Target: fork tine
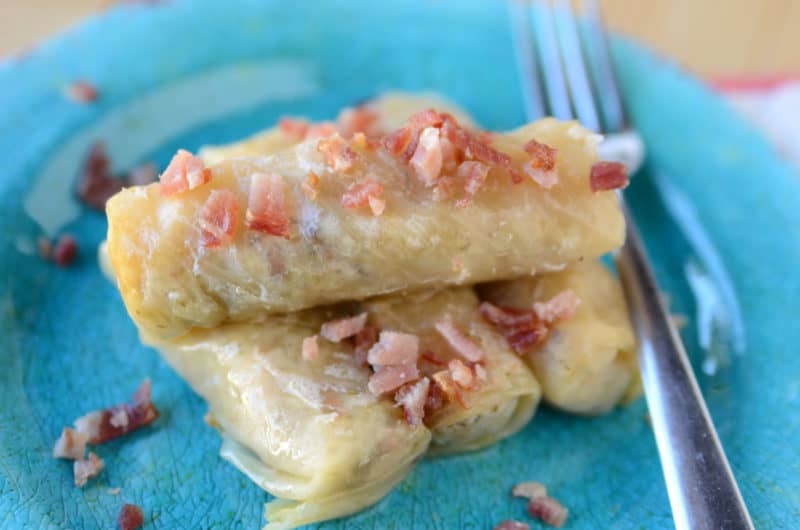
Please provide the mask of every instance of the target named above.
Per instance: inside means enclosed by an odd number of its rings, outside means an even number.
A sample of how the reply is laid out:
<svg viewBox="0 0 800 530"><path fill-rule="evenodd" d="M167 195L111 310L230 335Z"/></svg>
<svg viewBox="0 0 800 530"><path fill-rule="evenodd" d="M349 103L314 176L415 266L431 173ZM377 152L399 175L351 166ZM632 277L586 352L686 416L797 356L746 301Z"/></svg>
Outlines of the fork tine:
<svg viewBox="0 0 800 530"><path fill-rule="evenodd" d="M598 96L598 101L606 132L617 132L626 128L628 124L609 51L607 39L597 0L585 0L586 10L586 46L587 62L592 74Z"/></svg>
<svg viewBox="0 0 800 530"><path fill-rule="evenodd" d="M569 0L555 0L554 9L558 41L560 45L562 62L566 72L567 85L577 117L583 126L595 132L601 132L601 125L599 120L596 101L592 93L592 89L578 34L576 21Z"/></svg>
<svg viewBox="0 0 800 530"><path fill-rule="evenodd" d="M570 120L574 118L571 106L555 29L552 9L548 2L536 2L530 6L537 56L541 69L546 75L541 76L545 90L550 115L562 120Z"/></svg>
<svg viewBox="0 0 800 530"><path fill-rule="evenodd" d="M530 29L530 22L528 16L527 5L520 1L511 1L510 10L512 37L519 69L521 85L523 92L523 98L527 119L531 121L544 117L546 113L546 108L542 91L542 84L534 55L534 46Z"/></svg>

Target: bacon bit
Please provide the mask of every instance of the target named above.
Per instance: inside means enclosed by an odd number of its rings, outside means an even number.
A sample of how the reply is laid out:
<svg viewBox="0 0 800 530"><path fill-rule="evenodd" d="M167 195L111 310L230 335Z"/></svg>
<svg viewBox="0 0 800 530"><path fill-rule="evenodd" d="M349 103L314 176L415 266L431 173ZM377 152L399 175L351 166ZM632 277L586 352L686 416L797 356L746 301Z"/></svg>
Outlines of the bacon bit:
<svg viewBox="0 0 800 530"><path fill-rule="evenodd" d="M433 380L450 402L456 402L466 409L470 408L470 404L453 379L449 370L443 370L435 373L431 376Z"/></svg>
<svg viewBox="0 0 800 530"><path fill-rule="evenodd" d="M453 359L448 364L448 369L454 382L462 388L467 389L472 387L475 378L472 370L459 359Z"/></svg>
<svg viewBox="0 0 800 530"><path fill-rule="evenodd" d="M440 386L435 381L430 385L424 408L426 414L432 414L443 406L444 402L444 396Z"/></svg>
<svg viewBox="0 0 800 530"><path fill-rule="evenodd" d="M523 497L529 499L547 497L547 491L546 486L538 482L523 482L514 486L512 490L512 495L515 497Z"/></svg>
<svg viewBox="0 0 800 530"><path fill-rule="evenodd" d="M339 342L344 339L354 336L364 329L367 318L367 312L355 316L338 319L324 323L321 328L320 335L324 338L332 342Z"/></svg>
<svg viewBox="0 0 800 530"><path fill-rule="evenodd" d="M246 224L248 228L272 235L290 239L291 235L287 201L283 178L279 175L272 173L256 173L251 176L250 192L246 214Z"/></svg>
<svg viewBox="0 0 800 530"><path fill-rule="evenodd" d="M528 161L523 167L524 172L528 176L541 187L548 190L555 186L558 182L558 174L554 169L546 170L536 166L536 161Z"/></svg>
<svg viewBox="0 0 800 530"><path fill-rule="evenodd" d="M508 170L511 177L512 183L514 186L523 182L523 177L519 172L512 168Z"/></svg>
<svg viewBox="0 0 800 530"><path fill-rule="evenodd" d="M485 352L476 344L461 332L449 319L439 321L435 325L436 329L456 352L469 361L475 362L479 361L485 357Z"/></svg>
<svg viewBox="0 0 800 530"><path fill-rule="evenodd" d="M172 159L166 170L159 177L161 184L161 192L162 196L170 196L194 189L210 181L211 179L211 170L206 168L202 160L186 150L179 149Z"/></svg>
<svg viewBox="0 0 800 530"><path fill-rule="evenodd" d="M399 389L394 398L396 403L403 407L405 420L409 425L414 426L420 425L425 415L425 407L430 385L430 381L426 376L415 383L405 385Z"/></svg>
<svg viewBox="0 0 800 530"><path fill-rule="evenodd" d="M318 339L318 335L315 335L304 338L302 344L302 356L303 360L308 361L314 360L318 357L319 353Z"/></svg>
<svg viewBox="0 0 800 530"><path fill-rule="evenodd" d="M527 353L545 340L549 332L548 326L537 315L533 310L526 310L507 307L499 307L487 302L482 302L479 308L481 314L486 320L495 325L498 330L506 339L512 349L519 354Z"/></svg>
<svg viewBox="0 0 800 530"><path fill-rule="evenodd" d="M382 141L382 145L384 149L394 156L398 156L402 153L405 152L411 142L413 134L411 129L408 127L402 127L385 136Z"/></svg>
<svg viewBox="0 0 800 530"><path fill-rule="evenodd" d="M464 161L458 167L456 177L465 179L465 190L467 197L457 202L457 206L467 206L475 195L484 184L489 174L490 167L483 163L475 161Z"/></svg>
<svg viewBox="0 0 800 530"><path fill-rule="evenodd" d="M428 127L441 127L444 122L445 115L438 112L432 108L428 108L411 115L408 120L409 125L413 128L421 130Z"/></svg>
<svg viewBox="0 0 800 530"><path fill-rule="evenodd" d="M475 374L478 381L484 382L488 379L488 375L486 370L482 364L476 363L474 366Z"/></svg>
<svg viewBox="0 0 800 530"><path fill-rule="evenodd" d="M419 374L417 367L413 364L405 364L401 365L395 365L383 366L369 378L368 388L371 393L377 396L397 389L405 384L418 378Z"/></svg>
<svg viewBox="0 0 800 530"><path fill-rule="evenodd" d="M122 189L122 182L112 175L110 161L106 153L104 144L100 141L93 143L84 162L76 193L80 201L89 206L100 211L104 211L106 202L109 198Z"/></svg>
<svg viewBox="0 0 800 530"><path fill-rule="evenodd" d="M88 481L90 479L98 475L104 467L104 461L98 457L95 453L90 451L88 455L88 459L82 459L74 461L73 468L74 482L76 486L83 487Z"/></svg>
<svg viewBox="0 0 800 530"><path fill-rule="evenodd" d="M382 199L372 196L368 196L369 207L375 217L380 216L385 210L386 204L386 200Z"/></svg>
<svg viewBox="0 0 800 530"><path fill-rule="evenodd" d="M99 98L99 93L95 86L88 82L81 80L77 80L68 87L66 93L67 97L74 102L79 103L90 103L95 101Z"/></svg>
<svg viewBox="0 0 800 530"><path fill-rule="evenodd" d="M357 107L344 109L338 116L337 122L343 136L348 138L353 136L358 133L367 134L374 134L376 126L380 117L378 113L366 106L362 105Z"/></svg>
<svg viewBox="0 0 800 530"><path fill-rule="evenodd" d="M529 502L527 509L528 513L533 517L542 520L544 523L554 527L562 527L565 523L568 516L568 510L558 501L550 496L532 498Z"/></svg>
<svg viewBox="0 0 800 530"><path fill-rule="evenodd" d="M323 154L327 166L335 171L346 171L351 168L358 156L347 144L343 138L337 134L324 138L320 139L317 145L317 151Z"/></svg>
<svg viewBox="0 0 800 530"><path fill-rule="evenodd" d="M530 526L526 523L514 520L505 520L493 528L496 530L530 530Z"/></svg>
<svg viewBox="0 0 800 530"><path fill-rule="evenodd" d="M64 427L60 436L53 447L53 457L66 459L77 460L83 459L87 443L89 438L87 434L80 432L68 427Z"/></svg>
<svg viewBox="0 0 800 530"><path fill-rule="evenodd" d="M358 365L364 366L368 365L367 360L368 352L377 341L378 331L375 327L370 326L366 326L354 336L354 353L355 359Z"/></svg>
<svg viewBox="0 0 800 530"><path fill-rule="evenodd" d="M551 325L555 321L571 318L574 314L581 301L572 290L568 289L559 293L548 301L534 303L533 309L539 319Z"/></svg>
<svg viewBox="0 0 800 530"><path fill-rule="evenodd" d="M124 179L126 185L131 186L143 186L155 182L158 176L158 172L154 163L146 163L132 168Z"/></svg>
<svg viewBox="0 0 800 530"><path fill-rule="evenodd" d="M303 140L309 132L310 126L308 121L303 119L297 119L289 117L282 117L279 121L278 127L283 134L297 140Z"/></svg>
<svg viewBox="0 0 800 530"><path fill-rule="evenodd" d="M316 200L319 190L320 180L318 175L312 171L309 171L309 173L304 181L301 186L301 189L308 199L312 201Z"/></svg>
<svg viewBox="0 0 800 530"><path fill-rule="evenodd" d="M447 138L457 148L463 150L467 158L477 160L490 165L510 169L511 165L511 157L491 147L485 137L475 136L466 129L459 125L455 118L448 114L445 114L442 130L443 136Z"/></svg>
<svg viewBox="0 0 800 530"><path fill-rule="evenodd" d="M423 352L420 356L423 360L428 362L436 366L442 367L447 366L448 362L440 358L434 353L428 350L428 351Z"/></svg>
<svg viewBox="0 0 800 530"><path fill-rule="evenodd" d="M239 214L239 204L236 196L231 190L213 190L202 208L200 221L201 235L201 246L209 248L224 246L231 244L235 236Z"/></svg>
<svg viewBox="0 0 800 530"><path fill-rule="evenodd" d="M594 192L618 189L624 188L629 184L627 167L623 164L618 162L600 161L592 165L590 173L590 180L591 190Z"/></svg>
<svg viewBox="0 0 800 530"><path fill-rule="evenodd" d="M159 413L151 401L151 383L147 378L140 386L134 394L131 403L118 404L103 410L91 412L74 421L77 431L87 435L89 444L100 444L112 439L123 436L139 428L149 424L159 417ZM121 421L122 416L120 411L124 412L127 421Z"/></svg>
<svg viewBox="0 0 800 530"><path fill-rule="evenodd" d="M331 122L319 122L321 123L311 124L306 133L305 139L310 139L327 137L336 134L338 130L335 124Z"/></svg>
<svg viewBox="0 0 800 530"><path fill-rule="evenodd" d="M421 132L416 147L410 159L409 163L414 170L418 178L426 187L430 187L435 184L441 173L443 162L443 155L439 138L439 129L432 127L426 127Z"/></svg>
<svg viewBox="0 0 800 530"><path fill-rule="evenodd" d="M532 158L531 162L535 165L533 166L545 170L550 170L554 169L556 160L557 150L545 144L532 139L523 146L523 148Z"/></svg>
<svg viewBox="0 0 800 530"><path fill-rule="evenodd" d="M379 198L384 189L382 184L368 177L363 180L349 186L342 196L341 201L342 206L349 209L354 209L369 205L369 197Z"/></svg>
<svg viewBox="0 0 800 530"><path fill-rule="evenodd" d="M419 355L419 339L416 335L389 331L380 331L379 341L369 350L367 360L371 365L378 366L410 364L416 363Z"/></svg>
<svg viewBox="0 0 800 530"><path fill-rule="evenodd" d="M360 149L366 149L368 145L368 140L363 132L356 132L351 139L351 145Z"/></svg>
<svg viewBox="0 0 800 530"><path fill-rule="evenodd" d="M144 516L143 511L139 506L131 504L125 503L120 510L117 520L119 530L135 530L144 525Z"/></svg>
<svg viewBox="0 0 800 530"><path fill-rule="evenodd" d="M73 236L69 234L64 234L59 239L52 252L52 259L59 267L67 267L73 262L77 255L79 250L77 242Z"/></svg>
<svg viewBox="0 0 800 530"><path fill-rule="evenodd" d="M462 160L460 154L452 143L440 134L439 141L442 154L442 172L455 173L459 164Z"/></svg>
<svg viewBox="0 0 800 530"><path fill-rule="evenodd" d="M432 196L433 200L439 202L448 199L453 195L459 180L454 175L441 175L435 187L434 185Z"/></svg>

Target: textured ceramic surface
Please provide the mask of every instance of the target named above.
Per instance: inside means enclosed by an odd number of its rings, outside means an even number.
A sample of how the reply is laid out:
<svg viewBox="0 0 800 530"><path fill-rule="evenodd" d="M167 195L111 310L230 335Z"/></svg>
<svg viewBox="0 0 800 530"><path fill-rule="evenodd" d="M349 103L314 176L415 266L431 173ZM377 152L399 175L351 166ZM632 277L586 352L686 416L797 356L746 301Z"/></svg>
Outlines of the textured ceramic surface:
<svg viewBox="0 0 800 530"><path fill-rule="evenodd" d="M260 528L266 494L216 455L221 440L202 420L206 406L152 351L142 346L116 292L100 273L94 253L105 232L104 216L77 206L70 194L81 158L94 138L106 141L117 171L149 159L164 165L176 148L233 140L273 122L287 112L329 118L338 108L387 89L436 90L465 106L487 128L506 128L521 124L523 112L504 3L474 1L404 2L286 2L230 0L205 4L174 1L151 7L135 5L117 7L18 59L0 65L0 403L0 528L110 528L123 501L144 506L150 528ZM694 253L667 215L652 178L659 172L688 196L729 270L746 325L747 347L713 376L698 375L757 528L796 528L800 517L800 273L800 179L761 137L705 88L675 68L632 44L620 41L613 47L632 115L650 150L647 167L628 191L664 289L670 294L673 310L691 317L682 332L697 368L701 362L693 298L683 270ZM507 495L512 484L524 480L542 480L571 510L568 528L670 528L672 523L652 435L642 401L599 419L578 419L543 409L523 432L481 453L424 462L381 503L353 517L323 524L319 528L489 528L506 517L525 519L524 503ZM108 468L84 489L73 487L70 466L49 457L60 428L83 412L125 399L145 376L151 377L162 417L151 427L96 449ZM40 260L32 250L41 231L76 233L83 249L73 268L61 269ZM95 105L78 105L63 98L62 88L75 78L91 80L103 94ZM108 494L109 487L122 488L118 497Z"/></svg>

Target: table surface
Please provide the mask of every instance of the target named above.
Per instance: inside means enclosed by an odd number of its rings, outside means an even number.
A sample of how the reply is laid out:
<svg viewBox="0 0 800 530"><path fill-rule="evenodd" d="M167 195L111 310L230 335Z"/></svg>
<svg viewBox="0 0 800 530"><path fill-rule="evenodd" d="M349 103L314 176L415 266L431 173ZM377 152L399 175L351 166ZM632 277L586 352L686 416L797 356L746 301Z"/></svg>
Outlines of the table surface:
<svg viewBox="0 0 800 530"><path fill-rule="evenodd" d="M706 0L699 2L692 0L602 0L604 10L612 28L633 36L674 58L694 72L708 78L799 74L800 70L800 41L796 29L800 24L800 3L793 0ZM19 51L113 4L115 0L28 0L22 2L0 1L0 57Z"/></svg>

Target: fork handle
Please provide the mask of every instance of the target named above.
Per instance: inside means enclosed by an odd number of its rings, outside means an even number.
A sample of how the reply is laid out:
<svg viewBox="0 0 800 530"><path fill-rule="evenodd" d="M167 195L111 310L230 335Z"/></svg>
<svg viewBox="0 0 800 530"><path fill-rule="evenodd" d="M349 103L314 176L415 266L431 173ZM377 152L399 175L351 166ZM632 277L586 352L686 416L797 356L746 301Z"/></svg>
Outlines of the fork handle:
<svg viewBox="0 0 800 530"><path fill-rule="evenodd" d="M625 204L621 200L627 227L625 244L615 258L625 293L632 322L639 340L639 358L645 393L675 523L677 530L727 530L752 529L753 525L716 433L683 346L661 297L647 259L641 239Z"/></svg>

